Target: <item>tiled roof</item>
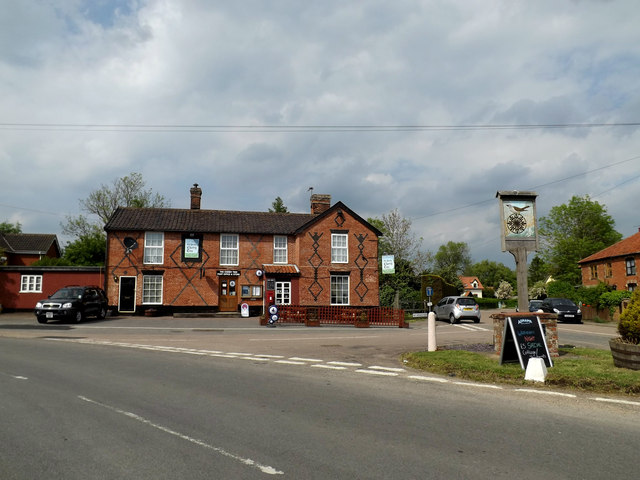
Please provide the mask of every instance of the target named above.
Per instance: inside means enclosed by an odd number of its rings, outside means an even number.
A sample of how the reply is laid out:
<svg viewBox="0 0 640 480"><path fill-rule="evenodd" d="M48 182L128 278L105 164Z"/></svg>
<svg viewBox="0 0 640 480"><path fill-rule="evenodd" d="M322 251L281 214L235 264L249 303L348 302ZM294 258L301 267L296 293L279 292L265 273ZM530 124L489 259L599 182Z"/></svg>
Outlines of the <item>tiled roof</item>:
<svg viewBox="0 0 640 480"><path fill-rule="evenodd" d="M6 251L12 253L40 253L47 252L54 243L57 248L57 238L55 234L0 234L0 247Z"/></svg>
<svg viewBox="0 0 640 480"><path fill-rule="evenodd" d="M317 215L288 213L231 211L187 209L119 207L106 225L104 230L109 231L121 230L130 231L190 231L208 233L224 232L243 233L290 234L317 217Z"/></svg>
<svg viewBox="0 0 640 480"><path fill-rule="evenodd" d="M586 263L603 259L624 256L638 254L640 254L640 232L637 233L614 244L579 261L578 263Z"/></svg>
<svg viewBox="0 0 640 480"><path fill-rule="evenodd" d="M299 274L300 272L297 265L291 264L264 264L264 269L265 273L274 274Z"/></svg>
<svg viewBox="0 0 640 480"><path fill-rule="evenodd" d="M462 283L464 288L467 289L474 288L472 284L474 280L476 281L478 285L477 289L484 289L484 288L481 283L477 277L469 276L460 276L459 278Z"/></svg>

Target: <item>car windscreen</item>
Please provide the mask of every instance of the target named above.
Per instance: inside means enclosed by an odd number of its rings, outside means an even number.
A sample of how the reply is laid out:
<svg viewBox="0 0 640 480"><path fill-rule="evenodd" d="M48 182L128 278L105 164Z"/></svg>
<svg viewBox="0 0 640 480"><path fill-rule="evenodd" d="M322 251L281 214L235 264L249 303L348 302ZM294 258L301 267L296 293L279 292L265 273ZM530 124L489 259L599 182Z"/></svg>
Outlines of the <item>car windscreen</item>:
<svg viewBox="0 0 640 480"><path fill-rule="evenodd" d="M475 306L476 305L476 301L474 299L470 298L461 298L457 300L457 303L461 305L471 305Z"/></svg>
<svg viewBox="0 0 640 480"><path fill-rule="evenodd" d="M82 296L82 289L74 288L64 288L55 292L50 298L53 299L61 299L78 298Z"/></svg>
<svg viewBox="0 0 640 480"><path fill-rule="evenodd" d="M566 299L557 299L559 300L555 300L552 302L553 306L558 306L573 307L577 306L570 300Z"/></svg>

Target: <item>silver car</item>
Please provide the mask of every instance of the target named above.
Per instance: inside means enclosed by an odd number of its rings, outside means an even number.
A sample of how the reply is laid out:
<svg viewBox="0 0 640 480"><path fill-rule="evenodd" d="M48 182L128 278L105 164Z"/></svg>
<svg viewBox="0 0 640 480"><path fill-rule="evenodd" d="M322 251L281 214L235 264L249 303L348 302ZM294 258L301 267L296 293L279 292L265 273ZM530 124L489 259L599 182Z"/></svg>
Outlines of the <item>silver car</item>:
<svg viewBox="0 0 640 480"><path fill-rule="evenodd" d="M451 324L458 323L463 319L468 319L472 320L476 323L480 323L481 315L479 306L473 297L463 296L449 296L441 299L435 306L435 314L437 320L448 320Z"/></svg>

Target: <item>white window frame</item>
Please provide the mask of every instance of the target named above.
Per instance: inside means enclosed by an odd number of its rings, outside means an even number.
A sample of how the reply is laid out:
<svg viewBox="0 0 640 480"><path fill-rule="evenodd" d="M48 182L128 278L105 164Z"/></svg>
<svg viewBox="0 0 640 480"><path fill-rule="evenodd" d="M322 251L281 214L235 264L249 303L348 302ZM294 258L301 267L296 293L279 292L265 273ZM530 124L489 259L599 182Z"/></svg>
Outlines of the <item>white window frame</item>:
<svg viewBox="0 0 640 480"><path fill-rule="evenodd" d="M226 265L235 266L239 265L239 234L220 234L220 265ZM232 238L234 241L229 243Z"/></svg>
<svg viewBox="0 0 640 480"><path fill-rule="evenodd" d="M21 275L21 282L20 293L42 293L42 275Z"/></svg>
<svg viewBox="0 0 640 480"><path fill-rule="evenodd" d="M275 281L275 303L278 305L291 305L291 282L287 281Z"/></svg>
<svg viewBox="0 0 640 480"><path fill-rule="evenodd" d="M330 295L331 305L350 305L350 279L348 275L331 275L330 280ZM346 302L344 301L346 292Z"/></svg>
<svg viewBox="0 0 640 480"><path fill-rule="evenodd" d="M164 264L164 232L145 232L144 249L144 255L143 264Z"/></svg>
<svg viewBox="0 0 640 480"><path fill-rule="evenodd" d="M344 233L331 233L331 263L348 263L348 234Z"/></svg>
<svg viewBox="0 0 640 480"><path fill-rule="evenodd" d="M148 305L158 305L163 303L163 275L143 275L142 299L142 303Z"/></svg>
<svg viewBox="0 0 640 480"><path fill-rule="evenodd" d="M288 261L288 255L287 236L276 235L273 239L273 260L274 264L286 264Z"/></svg>

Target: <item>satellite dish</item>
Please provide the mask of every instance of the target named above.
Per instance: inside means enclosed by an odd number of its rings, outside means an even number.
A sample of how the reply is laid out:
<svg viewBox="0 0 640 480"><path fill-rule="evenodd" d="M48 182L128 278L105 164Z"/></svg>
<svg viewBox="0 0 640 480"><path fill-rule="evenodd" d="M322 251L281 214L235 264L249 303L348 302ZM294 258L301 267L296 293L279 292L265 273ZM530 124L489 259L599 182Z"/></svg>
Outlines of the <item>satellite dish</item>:
<svg viewBox="0 0 640 480"><path fill-rule="evenodd" d="M126 237L123 239L123 243L126 249L126 252L129 253L133 250L137 248L138 248L138 244L136 240L134 238L130 237Z"/></svg>
<svg viewBox="0 0 640 480"><path fill-rule="evenodd" d="M263 274L262 270L258 269L256 272L256 275L259 277L261 277Z"/></svg>

